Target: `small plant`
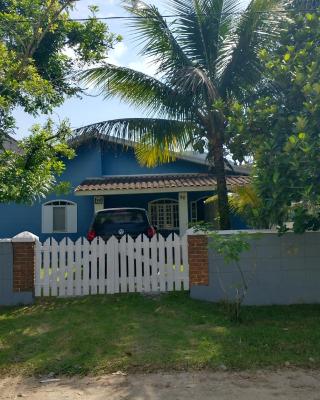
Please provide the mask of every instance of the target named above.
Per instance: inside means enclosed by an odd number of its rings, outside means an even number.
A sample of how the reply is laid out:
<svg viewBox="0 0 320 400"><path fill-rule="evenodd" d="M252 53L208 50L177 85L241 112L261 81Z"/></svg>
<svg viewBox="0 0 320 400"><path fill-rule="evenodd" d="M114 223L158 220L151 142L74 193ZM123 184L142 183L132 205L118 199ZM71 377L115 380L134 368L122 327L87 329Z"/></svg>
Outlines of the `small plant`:
<svg viewBox="0 0 320 400"><path fill-rule="evenodd" d="M240 257L243 252L250 250L249 235L241 232L234 234L225 236L215 232L211 232L208 236L212 239L209 243L209 246L213 248L218 254L222 255L226 264L234 263L239 271L241 279L239 283L235 285L236 294L234 301L228 303L231 315L231 319L237 322L241 322L241 315L240 317L241 307L247 294L249 282L240 264ZM222 288L225 292L227 294L222 284L220 283Z"/></svg>
<svg viewBox="0 0 320 400"><path fill-rule="evenodd" d="M209 240L209 246L215 250L220 255L222 255L226 264L234 263L240 274L240 282L234 285L236 292L234 301L229 301L227 298L228 309L231 315L231 319L237 322L241 322L241 307L247 295L249 284L249 280L242 268L240 262L241 253L250 250L250 246L249 239L257 238L257 234L249 234L241 232L226 235L222 235L210 229L210 224L201 222L193 227L196 233L201 231L206 233L211 240ZM219 280L221 288L228 297L228 294L221 280Z"/></svg>

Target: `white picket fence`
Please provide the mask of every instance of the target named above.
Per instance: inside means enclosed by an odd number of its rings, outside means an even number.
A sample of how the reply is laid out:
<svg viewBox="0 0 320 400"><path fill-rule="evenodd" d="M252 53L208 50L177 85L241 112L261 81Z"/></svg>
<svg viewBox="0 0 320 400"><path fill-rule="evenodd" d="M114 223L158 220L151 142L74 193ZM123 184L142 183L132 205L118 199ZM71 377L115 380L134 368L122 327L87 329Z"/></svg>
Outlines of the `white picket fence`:
<svg viewBox="0 0 320 400"><path fill-rule="evenodd" d="M113 237L106 242L98 238L90 243L83 237L74 242L65 237L59 244L54 238L47 239L42 245L39 241L36 247L35 294L38 297L57 296L63 297L136 292L160 292L189 290L189 273L187 243L187 236L181 238L177 235L171 235L165 240L160 234L150 239L142 235L135 240L128 236L124 236L119 240Z"/></svg>

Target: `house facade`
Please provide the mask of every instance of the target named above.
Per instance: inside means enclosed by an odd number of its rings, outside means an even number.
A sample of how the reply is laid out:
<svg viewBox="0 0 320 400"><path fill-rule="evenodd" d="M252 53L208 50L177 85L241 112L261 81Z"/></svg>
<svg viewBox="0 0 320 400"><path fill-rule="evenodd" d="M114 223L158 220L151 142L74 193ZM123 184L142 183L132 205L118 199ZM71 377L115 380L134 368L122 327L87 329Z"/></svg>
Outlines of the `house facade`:
<svg viewBox="0 0 320 400"><path fill-rule="evenodd" d="M174 162L151 168L141 167L136 160L133 146L130 142L92 138L88 137L75 142L77 156L72 160L66 161L66 169L60 180L71 182L71 191L66 195L52 195L30 206L14 204L0 204L0 238L11 237L23 231L30 231L44 240L49 237L53 237L58 241L67 236L74 240L86 235L95 212L107 208L139 207L147 210L152 224L164 235L173 232L183 235L190 224L199 221L213 221L216 213L214 205L205 205L204 200L215 193L216 180L204 157L191 154L179 155ZM248 183L249 179L246 172L238 169L229 172L227 183L230 188ZM232 224L235 229L243 228L244 224L238 217L232 217Z"/></svg>

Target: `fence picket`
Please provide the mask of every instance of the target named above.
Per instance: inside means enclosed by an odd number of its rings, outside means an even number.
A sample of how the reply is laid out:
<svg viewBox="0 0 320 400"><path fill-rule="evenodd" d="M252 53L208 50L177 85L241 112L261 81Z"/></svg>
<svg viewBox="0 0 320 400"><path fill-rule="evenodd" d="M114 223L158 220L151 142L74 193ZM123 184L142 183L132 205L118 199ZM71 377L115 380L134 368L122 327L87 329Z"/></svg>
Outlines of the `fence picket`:
<svg viewBox="0 0 320 400"><path fill-rule="evenodd" d="M167 237L166 242L166 255L167 253L166 268L167 286L166 290L169 291L173 291L174 287L173 283L174 279L173 260L173 235L171 234Z"/></svg>
<svg viewBox="0 0 320 400"><path fill-rule="evenodd" d="M74 295L74 245L73 240L72 242L70 238L67 238L66 255L66 275L65 273L66 279L66 295L70 297Z"/></svg>
<svg viewBox="0 0 320 400"><path fill-rule="evenodd" d="M142 255L143 248L142 235L139 235L136 239L134 243L135 259L135 288L136 292L142 292L143 284L142 263L143 262Z"/></svg>
<svg viewBox="0 0 320 400"><path fill-rule="evenodd" d="M106 249L106 245L103 239L99 237L98 252L98 261L99 259L98 268L98 290L99 294L105 294L106 292L106 282L105 267L106 269L105 261Z"/></svg>
<svg viewBox="0 0 320 400"><path fill-rule="evenodd" d="M91 264L90 277L90 281L89 285L90 287L89 291L91 295L96 295L98 291L97 286L98 288L97 273L97 267L98 247L98 238L95 238L91 243L91 249L90 260Z"/></svg>
<svg viewBox="0 0 320 400"><path fill-rule="evenodd" d="M128 289L130 293L135 292L135 273L134 264L135 260L134 245L134 241L132 237L128 236L127 241L127 247L128 267Z"/></svg>
<svg viewBox="0 0 320 400"><path fill-rule="evenodd" d="M120 263L119 267L120 275L120 291L121 293L125 293L128 291L127 286L127 240L126 236L123 236L120 240L119 247L119 251L120 255L119 259Z"/></svg>
<svg viewBox="0 0 320 400"><path fill-rule="evenodd" d="M115 236L114 238L114 262L113 260L114 266L114 293L120 293L120 272L119 253L119 241Z"/></svg>
<svg viewBox="0 0 320 400"><path fill-rule="evenodd" d="M75 266L74 264L75 270L75 283L74 281L75 289L75 295L77 296L81 296L82 294L82 267L83 263L82 258L82 238L79 238L75 243Z"/></svg>
<svg viewBox="0 0 320 400"><path fill-rule="evenodd" d="M151 288L152 292L155 292L159 290L158 273L158 266L157 255L158 245L157 236L154 236L150 241L151 257L150 261L151 281Z"/></svg>
<svg viewBox="0 0 320 400"><path fill-rule="evenodd" d="M83 257L82 256L83 276L82 291L84 296L89 294L90 286L89 287L90 281L90 260L91 246L87 239L86 238L82 238L83 243L82 247L82 251Z"/></svg>
<svg viewBox="0 0 320 400"><path fill-rule="evenodd" d="M56 296L58 295L57 282L58 276L57 278L58 264L58 243L53 237L51 240L51 277L50 282L51 292L51 296L55 297Z"/></svg>
<svg viewBox="0 0 320 400"><path fill-rule="evenodd" d="M120 241L114 237L105 242L100 238L89 243L86 239L80 238L74 243L68 238L64 238L59 244L52 238L46 240L43 244L36 242L35 294L37 297L46 296L78 296L92 294L106 294L136 292L160 292L189 289L189 274L187 240L186 236L181 238L175 234L165 239L160 235L155 236L150 240L144 234L135 239L128 237L122 237Z"/></svg>
<svg viewBox="0 0 320 400"><path fill-rule="evenodd" d="M143 263L143 292L150 292L151 290L150 269L150 258L149 254L150 248L150 242L146 235L143 235L143 248L142 246L143 252L143 257L142 255Z"/></svg>
<svg viewBox="0 0 320 400"><path fill-rule="evenodd" d="M66 276L65 278L66 270L66 253L67 239L65 238L59 243L58 252L58 263L57 278L58 282L57 283L58 293L59 297L63 297L66 296Z"/></svg>
<svg viewBox="0 0 320 400"><path fill-rule="evenodd" d="M116 276L115 271L116 267L115 258L117 247L117 239L114 237L112 237L108 240L107 245L107 293L110 294L114 294L115 292L115 284Z"/></svg>
<svg viewBox="0 0 320 400"><path fill-rule="evenodd" d="M166 275L167 269L165 263L165 244L166 246L165 240L162 235L158 235L158 256L159 284L159 288L160 292L165 292L166 290L166 279L167 279Z"/></svg>

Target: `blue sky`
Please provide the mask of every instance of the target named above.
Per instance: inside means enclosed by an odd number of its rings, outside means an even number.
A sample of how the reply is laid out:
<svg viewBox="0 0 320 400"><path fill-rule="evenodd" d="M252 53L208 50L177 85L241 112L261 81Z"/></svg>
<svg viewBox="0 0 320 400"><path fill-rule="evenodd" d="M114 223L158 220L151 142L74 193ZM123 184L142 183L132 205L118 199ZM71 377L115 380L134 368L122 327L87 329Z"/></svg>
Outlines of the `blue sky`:
<svg viewBox="0 0 320 400"><path fill-rule="evenodd" d="M64 105L55 110L51 117L57 122L67 118L69 119L72 127L74 128L96 122L105 120L129 117L137 117L143 115L142 111L134 108L115 99L104 100L102 96L97 97L88 97L67 99ZM148 73L152 72L153 67L147 61L137 54L139 50L133 40L131 32L127 25L128 20L109 20L108 24L111 31L122 35L124 39L110 54L109 62L137 69ZM88 14L88 6L92 4L98 5L100 9L99 16L103 17L120 16L125 16L125 12L120 5L122 0L79 0L77 8L73 13L73 17L78 18L85 18ZM47 117L42 115L34 118L26 114L21 110L16 110L15 115L17 122L17 133L16 138L21 138L27 135L30 128L34 123L43 123ZM148 2L156 5L164 14L166 9L164 0L151 0ZM249 0L243 0L244 6Z"/></svg>

